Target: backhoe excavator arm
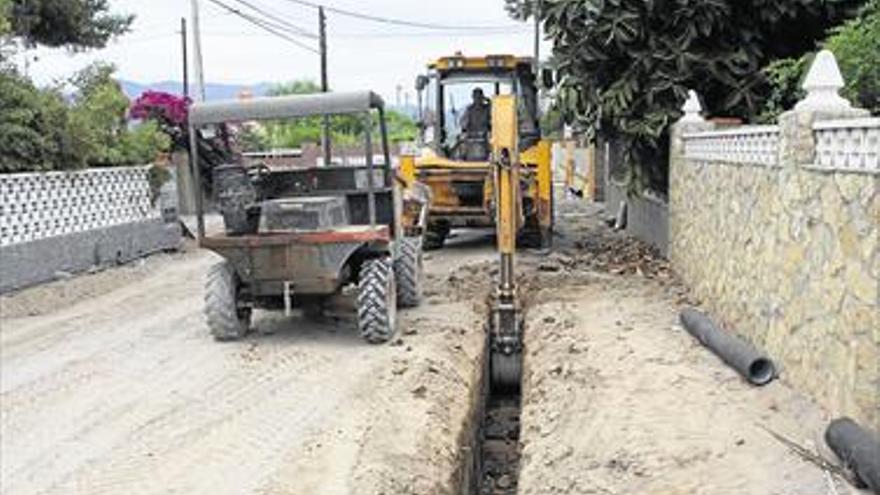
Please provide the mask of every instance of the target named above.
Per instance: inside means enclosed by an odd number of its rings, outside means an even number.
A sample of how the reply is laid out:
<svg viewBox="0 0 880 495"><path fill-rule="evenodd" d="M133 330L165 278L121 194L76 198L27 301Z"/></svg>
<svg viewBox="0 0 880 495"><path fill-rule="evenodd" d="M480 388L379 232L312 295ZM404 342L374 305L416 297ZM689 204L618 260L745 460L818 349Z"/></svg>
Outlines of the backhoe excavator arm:
<svg viewBox="0 0 880 495"><path fill-rule="evenodd" d="M516 99L512 94L493 97L492 110L492 144L496 201L497 248L500 256L499 282L497 287L490 332L490 366L491 386L497 390L518 391L521 379L522 334L521 329L521 316L517 294L515 266L516 239L522 216L522 202L519 175L518 128Z"/></svg>

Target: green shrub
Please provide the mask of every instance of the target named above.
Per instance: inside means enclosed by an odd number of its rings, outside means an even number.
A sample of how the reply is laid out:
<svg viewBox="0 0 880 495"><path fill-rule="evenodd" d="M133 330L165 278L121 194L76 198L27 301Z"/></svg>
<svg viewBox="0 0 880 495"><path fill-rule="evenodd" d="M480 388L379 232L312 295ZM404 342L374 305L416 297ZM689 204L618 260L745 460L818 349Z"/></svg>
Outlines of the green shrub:
<svg viewBox="0 0 880 495"><path fill-rule="evenodd" d="M841 93L857 107L868 109L875 115L880 115L880 0L872 0L864 7L859 16L832 30L827 39L820 44L834 53L845 82L845 87ZM800 86L816 53L810 52L799 58L786 58L775 61L764 69L770 85L770 96L765 102L759 119L764 122L772 122L783 112L790 109L805 95Z"/></svg>
<svg viewBox="0 0 880 495"><path fill-rule="evenodd" d="M31 81L12 71L1 71L0 76L0 172L14 172L56 169L59 162L68 162L74 168L85 165L74 153L69 132L70 123L65 103L59 92L52 90L41 90L35 87Z"/></svg>
<svg viewBox="0 0 880 495"><path fill-rule="evenodd" d="M170 144L167 136L152 121L131 126L126 117L129 103L118 84L111 79L112 67L101 65L87 67L70 80L76 89L72 102L66 101L58 88L38 89L31 81L12 70L0 71L0 173L73 169L91 166L110 166L141 165L151 162L159 151L167 150Z"/></svg>

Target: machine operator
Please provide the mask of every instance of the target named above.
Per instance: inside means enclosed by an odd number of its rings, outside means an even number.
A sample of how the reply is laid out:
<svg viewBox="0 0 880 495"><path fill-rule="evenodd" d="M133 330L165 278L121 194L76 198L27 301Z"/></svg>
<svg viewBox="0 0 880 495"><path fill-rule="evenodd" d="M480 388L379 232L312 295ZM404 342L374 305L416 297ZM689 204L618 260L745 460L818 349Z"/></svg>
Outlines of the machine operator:
<svg viewBox="0 0 880 495"><path fill-rule="evenodd" d="M484 160L489 156L488 140L491 124L491 101L485 97L482 88L475 88L472 92L472 102L467 108L460 121L463 140L460 144L458 150L459 158L467 160Z"/></svg>

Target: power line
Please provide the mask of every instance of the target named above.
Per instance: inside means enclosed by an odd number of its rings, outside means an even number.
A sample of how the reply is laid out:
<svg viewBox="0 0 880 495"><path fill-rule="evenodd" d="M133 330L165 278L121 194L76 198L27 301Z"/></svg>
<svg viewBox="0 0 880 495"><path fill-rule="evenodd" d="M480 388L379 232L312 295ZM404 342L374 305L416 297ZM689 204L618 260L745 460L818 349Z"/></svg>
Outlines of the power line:
<svg viewBox="0 0 880 495"><path fill-rule="evenodd" d="M510 27L506 26L465 26L445 25L412 21L400 19L377 16L338 8L317 3L307 0L285 0L285 1L317 9L321 7L328 11L341 15L368 21L401 26L415 27L425 29L429 29L455 31L461 31L495 29L506 29Z"/></svg>
<svg viewBox="0 0 880 495"><path fill-rule="evenodd" d="M165 21L161 22L152 22L144 24L139 24L138 22L139 18L137 18L132 26L131 34L136 34L143 31L151 31L169 26L169 22ZM220 12L214 14L203 16L203 19L211 19L229 15L232 13L226 12Z"/></svg>
<svg viewBox="0 0 880 495"><path fill-rule="evenodd" d="M265 21L243 12L218 0L208 0L212 3L221 7L256 26L310 52L317 54L320 52L308 45L293 38L286 33L297 35Z"/></svg>
<svg viewBox="0 0 880 495"><path fill-rule="evenodd" d="M385 33L341 33L334 35L339 38L353 38L357 39L370 38L375 38L379 39L386 38L390 39L399 38L432 37L453 36L473 37L496 36L521 36L524 34L530 34L532 30L524 30L496 29L487 31L475 32L445 31L417 32Z"/></svg>
<svg viewBox="0 0 880 495"><path fill-rule="evenodd" d="M335 37L341 39L388 39L411 38L429 38L456 35L456 36L467 37L508 36L521 36L525 34L530 34L532 30L525 30L513 31L508 30L504 31L480 32L452 32L448 31L426 32L379 33L357 32L344 33L334 34ZM240 31L225 30L219 31L203 31L202 34L206 36L219 37L239 37L244 35L266 37L270 37L274 35L267 33L259 33Z"/></svg>
<svg viewBox="0 0 880 495"><path fill-rule="evenodd" d="M303 36L314 39L318 39L317 35L309 31L305 28L289 21L257 5L246 0L233 0L243 5L260 14L266 19L269 19L276 22L276 26L282 27L282 29L289 29L301 34Z"/></svg>

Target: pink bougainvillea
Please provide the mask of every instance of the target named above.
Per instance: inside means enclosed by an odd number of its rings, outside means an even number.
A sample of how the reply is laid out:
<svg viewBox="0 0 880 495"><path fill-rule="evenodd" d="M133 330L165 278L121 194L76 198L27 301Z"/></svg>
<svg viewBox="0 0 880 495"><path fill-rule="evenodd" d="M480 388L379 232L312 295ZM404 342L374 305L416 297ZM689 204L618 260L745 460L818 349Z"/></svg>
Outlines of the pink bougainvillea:
<svg viewBox="0 0 880 495"><path fill-rule="evenodd" d="M137 119L142 119L157 118L165 121L166 123L182 127L186 124L188 115L188 109L192 101L188 98L168 93L155 91L146 91L132 103L130 110L130 117Z"/></svg>

